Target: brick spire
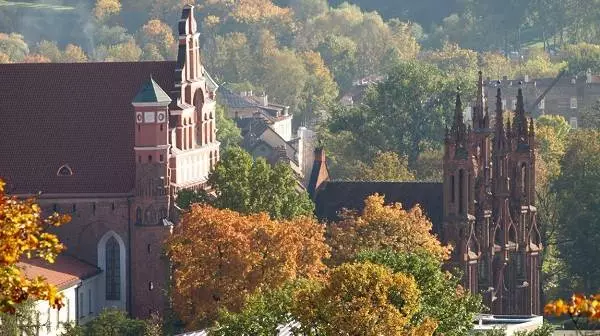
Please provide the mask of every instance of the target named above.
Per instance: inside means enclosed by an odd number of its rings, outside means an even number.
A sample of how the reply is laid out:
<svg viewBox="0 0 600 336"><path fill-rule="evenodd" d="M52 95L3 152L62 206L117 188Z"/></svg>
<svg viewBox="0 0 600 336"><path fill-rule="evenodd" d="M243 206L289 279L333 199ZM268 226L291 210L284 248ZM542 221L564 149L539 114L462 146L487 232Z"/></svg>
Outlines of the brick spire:
<svg viewBox="0 0 600 336"><path fill-rule="evenodd" d="M525 115L523 94L522 92L522 88L519 88L518 91L514 122L514 133L516 138L519 145L527 144L528 140L528 123L527 119Z"/></svg>

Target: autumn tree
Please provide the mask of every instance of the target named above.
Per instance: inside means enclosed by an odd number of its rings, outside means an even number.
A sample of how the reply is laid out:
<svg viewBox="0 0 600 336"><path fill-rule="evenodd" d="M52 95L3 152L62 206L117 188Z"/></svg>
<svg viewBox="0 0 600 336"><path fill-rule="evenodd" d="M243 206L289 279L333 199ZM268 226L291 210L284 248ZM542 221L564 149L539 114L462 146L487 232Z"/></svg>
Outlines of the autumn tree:
<svg viewBox="0 0 600 336"><path fill-rule="evenodd" d="M170 59L174 57L176 49L175 37L173 36L173 32L170 26L157 19L153 19L148 21L145 25L143 25L139 33L140 46L141 44L145 48L153 48L149 46L156 46L164 59Z"/></svg>
<svg viewBox="0 0 600 336"><path fill-rule="evenodd" d="M410 320L419 308L419 298L420 292L413 278L402 273L396 273L384 266L367 262L361 263L344 264L332 269L327 279L321 282L317 281L296 293L292 313L300 324L300 328L308 334L327 335L363 335L367 336L386 335L418 335L423 336L432 334L436 327L436 322L428 319L421 325L416 328L410 325Z"/></svg>
<svg viewBox="0 0 600 336"><path fill-rule="evenodd" d="M361 214L346 209L341 215L341 220L328 225L328 242L332 248L332 261L337 264L352 259L361 251L387 249L397 252L411 252L422 249L442 261L448 257L448 248L443 246L432 232L432 223L418 205L409 210L403 209L401 204L384 205L384 196L372 195L365 200L365 207Z"/></svg>
<svg viewBox="0 0 600 336"><path fill-rule="evenodd" d="M87 61L87 57L85 53L81 47L72 44L68 44L65 48L61 60L61 62L85 62Z"/></svg>
<svg viewBox="0 0 600 336"><path fill-rule="evenodd" d="M60 62L62 58L62 53L55 41L42 40L36 45L35 50L36 53L48 59L52 62Z"/></svg>
<svg viewBox="0 0 600 336"><path fill-rule="evenodd" d="M302 277L315 277L325 269L321 259L328 257L328 248L324 241L323 227L310 217L300 217L290 220L271 220L266 213L243 215L231 210L220 210L207 205L196 204L185 214L167 242L167 252L174 265L174 307L189 327L197 326L200 322L214 318L218 309L223 308L236 312L241 308L246 296L262 288L276 288L289 280Z"/></svg>
<svg viewBox="0 0 600 336"><path fill-rule="evenodd" d="M21 62L29 52L29 48L22 35L14 33L8 34L0 33L0 52L8 56L8 59L13 62Z"/></svg>
<svg viewBox="0 0 600 336"><path fill-rule="evenodd" d="M42 217L40 206L32 199L23 200L8 196L4 192L4 182L0 181L0 226L3 232L0 236L0 310L4 312L15 313L16 305L29 299L36 300L47 300L52 308L60 308L63 304L57 288L47 283L43 278L27 279L18 264L21 259L38 257L50 262L54 262L55 256L65 248L59 241L56 235L46 232L47 228L61 225L71 219L67 216L62 216L55 213L46 218Z"/></svg>
<svg viewBox="0 0 600 336"><path fill-rule="evenodd" d="M370 262L388 267L395 273L403 273L413 277L421 293L419 297L419 309L412 317L411 324L416 327L424 323L428 318L438 322L435 333L439 335L452 336L466 335L472 329L474 316L481 312L483 308L480 297L476 294L469 293L462 288L460 276L454 275L443 270L443 263L436 257L427 252L416 250L409 252L396 252L389 250L368 251L359 254L357 260L361 262Z"/></svg>
<svg viewBox="0 0 600 336"><path fill-rule="evenodd" d="M25 56L23 60L21 61L24 63L50 63L51 61L50 59L44 56L37 54L30 54L26 56Z"/></svg>
<svg viewBox="0 0 600 336"><path fill-rule="evenodd" d="M10 57L6 54L2 52L0 52L0 64L6 63L10 63Z"/></svg>
<svg viewBox="0 0 600 336"><path fill-rule="evenodd" d="M219 208L231 209L245 214L261 212L266 212L273 218L291 218L304 215L311 216L314 209L314 205L305 191L298 191L297 182L289 165L279 163L272 167L262 158L253 160L252 156L239 147L230 147L225 150L216 166L210 174L208 183L215 191L217 198L211 203Z"/></svg>
<svg viewBox="0 0 600 336"><path fill-rule="evenodd" d="M93 10L94 17L99 21L103 21L114 15L118 14L121 9L121 4L119 0L97 0L95 6Z"/></svg>
<svg viewBox="0 0 600 336"><path fill-rule="evenodd" d="M338 95L338 88L331 73L325 64L319 53L312 51L301 53L300 57L304 60L306 69L308 73L308 79L305 87L302 92L302 100L300 109L307 118L312 118L315 112L328 108L330 104L334 102Z"/></svg>

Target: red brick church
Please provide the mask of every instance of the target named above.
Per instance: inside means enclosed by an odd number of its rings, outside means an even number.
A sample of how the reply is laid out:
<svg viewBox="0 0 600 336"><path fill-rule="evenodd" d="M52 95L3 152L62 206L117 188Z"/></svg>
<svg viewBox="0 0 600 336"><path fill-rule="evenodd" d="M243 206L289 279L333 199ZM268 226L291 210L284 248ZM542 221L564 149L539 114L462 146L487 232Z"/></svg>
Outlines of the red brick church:
<svg viewBox="0 0 600 336"><path fill-rule="evenodd" d="M170 231L173 212L173 197L179 189L203 187L209 172L219 159L219 144L216 139L215 116L215 92L217 87L201 64L199 38L192 6L185 6L178 25L179 41L177 61L52 64L0 64L0 176L6 180L8 193L21 196L39 195L39 202L47 213L54 211L71 214L72 222L58 229L60 239L68 247L66 253L99 268L102 272L93 292L80 293L81 304L95 312L110 306L125 309L137 317L147 317L152 311L161 311L166 304L168 264L163 254L162 241Z"/></svg>
<svg viewBox="0 0 600 336"><path fill-rule="evenodd" d="M322 151L317 154L308 190L316 204L316 214L322 220L336 220L340 209L362 209L364 199L368 196L377 193L384 195L387 203L400 202L406 209L420 204L432 222L434 231L443 242L454 247L448 267L462 270L464 286L474 293L480 293L493 314L509 314L528 315L541 313L540 298L541 237L536 221L535 194L535 163L534 144L535 138L533 122L525 116L522 90L518 90L514 119L504 115L501 90L497 90L495 113L490 113L485 97L483 80L480 73L476 102L472 112L473 125L467 125L463 118L463 108L460 95L457 96L453 122L445 137L445 155L443 161L443 182L405 182L329 181L325 157Z"/></svg>

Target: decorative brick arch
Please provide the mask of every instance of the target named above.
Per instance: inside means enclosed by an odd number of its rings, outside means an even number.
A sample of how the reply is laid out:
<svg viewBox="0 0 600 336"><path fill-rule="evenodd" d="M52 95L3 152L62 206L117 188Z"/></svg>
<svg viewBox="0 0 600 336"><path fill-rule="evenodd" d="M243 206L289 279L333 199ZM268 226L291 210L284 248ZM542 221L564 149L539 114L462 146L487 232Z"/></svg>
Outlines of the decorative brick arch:
<svg viewBox="0 0 600 336"><path fill-rule="evenodd" d="M116 307L122 309L126 309L127 287L126 288L127 280L127 263L126 265L127 252L125 244L122 238L114 231L110 230L102 236L98 243L97 248L98 267L103 271L101 278L102 280L100 286L100 302L103 302L103 307ZM112 237L118 243L119 251L119 281L120 285L119 298L118 300L110 300L106 298L107 290L106 286L107 278L107 261L106 257L107 253L107 245Z"/></svg>

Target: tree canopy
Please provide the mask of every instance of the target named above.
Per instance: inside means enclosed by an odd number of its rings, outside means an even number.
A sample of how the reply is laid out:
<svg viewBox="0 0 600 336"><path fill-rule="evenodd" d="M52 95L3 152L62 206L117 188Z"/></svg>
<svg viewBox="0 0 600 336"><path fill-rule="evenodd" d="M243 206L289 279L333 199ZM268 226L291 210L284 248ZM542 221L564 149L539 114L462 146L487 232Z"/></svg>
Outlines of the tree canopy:
<svg viewBox="0 0 600 336"><path fill-rule="evenodd" d="M231 210L220 210L204 204L196 204L185 214L167 242L167 252L174 265L174 307L184 321L191 327L201 325L201 323L215 318L218 309L225 308L234 312L240 310L247 296L260 289L275 288L283 285L286 281L304 277L311 278L319 275L326 267L321 260L328 257L328 248L325 243L323 227L309 217L299 217L289 220L272 220L266 213L243 215Z"/></svg>
<svg viewBox="0 0 600 336"><path fill-rule="evenodd" d="M56 235L47 232L48 227L59 226L71 220L69 216L55 213L47 217L43 217L41 208L33 198L22 200L12 196L7 196L4 192L4 182L0 179L0 226L2 230L0 237L0 311L14 313L16 305L29 299L34 300L47 300L52 308L59 308L63 306L62 298L56 287L47 283L45 279L40 277L33 279L26 278L18 262L27 258L40 258L52 263L57 255L66 248L59 241Z"/></svg>

